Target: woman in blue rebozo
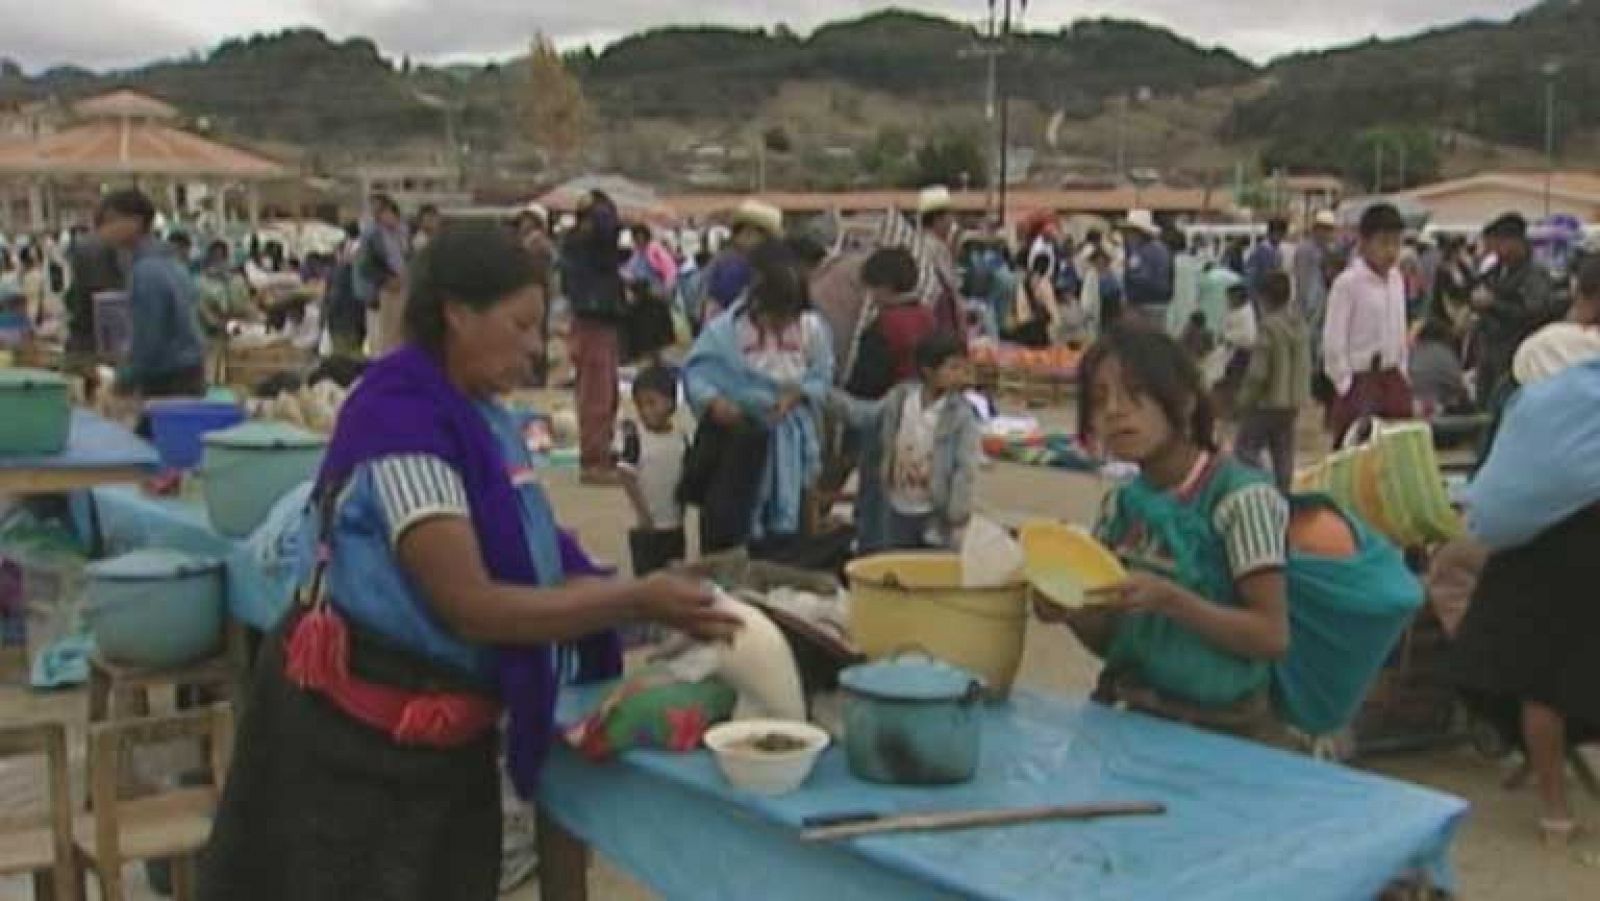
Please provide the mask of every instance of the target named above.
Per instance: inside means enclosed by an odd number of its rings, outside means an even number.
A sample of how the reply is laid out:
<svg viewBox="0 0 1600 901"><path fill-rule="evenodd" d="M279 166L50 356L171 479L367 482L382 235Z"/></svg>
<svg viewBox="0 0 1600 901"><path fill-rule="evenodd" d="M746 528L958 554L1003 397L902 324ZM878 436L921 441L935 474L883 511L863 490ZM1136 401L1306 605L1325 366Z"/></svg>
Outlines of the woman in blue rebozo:
<svg viewBox="0 0 1600 901"><path fill-rule="evenodd" d="M682 490L685 500L701 507L701 552L712 553L752 544L779 542L803 535L805 494L820 474L822 459L818 424L822 406L833 383L834 359L829 325L810 307L809 290L798 259L781 241L768 241L751 252L752 284L744 296L703 330L684 365L684 389L699 423Z"/></svg>
<svg viewBox="0 0 1600 901"><path fill-rule="evenodd" d="M319 550L300 603L273 634L259 659L236 741L237 755L201 868L200 897L217 901L492 900L498 889L501 820L496 727L507 713L507 766L520 794L532 795L551 736L555 693L562 682L614 674L620 662L611 628L647 620L710 638L727 637L735 626L700 584L667 574L640 581L567 578L586 572L582 551L558 530L512 416L493 398L525 382L538 347L544 300L537 264L507 232L490 225L446 227L415 262L405 318L409 342L370 367L343 409L314 492Z"/></svg>

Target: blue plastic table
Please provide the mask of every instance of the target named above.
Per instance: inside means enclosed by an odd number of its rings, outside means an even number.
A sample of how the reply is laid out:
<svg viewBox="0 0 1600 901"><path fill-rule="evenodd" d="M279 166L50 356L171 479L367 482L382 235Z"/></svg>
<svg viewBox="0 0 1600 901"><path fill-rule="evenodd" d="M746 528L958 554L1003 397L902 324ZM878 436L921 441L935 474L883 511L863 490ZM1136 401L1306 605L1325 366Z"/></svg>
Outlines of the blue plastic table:
<svg viewBox="0 0 1600 901"><path fill-rule="evenodd" d="M98 485L137 482L159 470L159 458L154 448L123 427L85 409L75 409L71 412L70 429L67 448L59 454L39 456L0 456L0 495L25 495L65 493Z"/></svg>
<svg viewBox="0 0 1600 901"><path fill-rule="evenodd" d="M1362 772L1096 705L1019 693L1009 705L985 710L981 772L969 785L939 789L884 788L852 779L840 748L830 748L805 788L783 799L761 799L729 788L706 752L683 756L638 751L611 765L591 765L563 746L554 750L541 791L540 813L669 899L1035 899L1366 899L1409 870L1426 872L1436 885L1451 885L1447 851L1468 805L1457 798ZM797 829L806 816L850 811L905 812L1099 802L1158 801L1168 805L1164 816L1081 822L1059 822L960 832L878 836L830 845L802 844ZM562 706L568 716L596 700L594 691L579 689Z"/></svg>

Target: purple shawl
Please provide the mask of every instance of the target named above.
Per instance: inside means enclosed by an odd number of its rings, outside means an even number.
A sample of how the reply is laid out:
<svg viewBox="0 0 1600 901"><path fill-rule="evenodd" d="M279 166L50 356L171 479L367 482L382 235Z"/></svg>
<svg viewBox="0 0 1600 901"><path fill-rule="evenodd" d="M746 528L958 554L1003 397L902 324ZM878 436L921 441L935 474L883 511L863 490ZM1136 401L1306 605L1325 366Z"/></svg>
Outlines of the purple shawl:
<svg viewBox="0 0 1600 901"><path fill-rule="evenodd" d="M408 343L369 367L344 405L317 481L316 495L344 484L363 463L396 454L427 454L444 460L463 480L474 530L487 571L498 582L525 585L558 585L568 576L601 574L572 537L549 522L548 535L527 534L522 501L509 476L508 460L481 410L447 380L439 364L423 350ZM546 752L554 736L554 712L558 681L549 645L499 648L496 661L499 692L507 710L507 769L521 797L533 798ZM615 632L605 632L579 642L579 681L609 678L621 672L621 651ZM539 547L547 569L560 571L540 572L532 548Z"/></svg>

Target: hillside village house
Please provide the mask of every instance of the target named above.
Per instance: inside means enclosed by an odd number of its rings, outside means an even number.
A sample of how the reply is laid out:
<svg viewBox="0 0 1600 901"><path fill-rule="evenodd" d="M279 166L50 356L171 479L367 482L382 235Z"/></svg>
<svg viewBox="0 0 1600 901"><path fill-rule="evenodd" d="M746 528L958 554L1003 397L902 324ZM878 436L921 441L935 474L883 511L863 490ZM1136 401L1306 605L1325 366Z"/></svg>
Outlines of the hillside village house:
<svg viewBox="0 0 1600 901"><path fill-rule="evenodd" d="M1430 224L1442 228L1475 231L1505 212L1516 210L1533 222L1548 214L1572 216L1584 223L1600 222L1600 175L1575 171L1557 171L1549 176L1547 197L1547 177L1544 171L1493 171L1423 186L1400 195L1414 201L1430 213Z"/></svg>

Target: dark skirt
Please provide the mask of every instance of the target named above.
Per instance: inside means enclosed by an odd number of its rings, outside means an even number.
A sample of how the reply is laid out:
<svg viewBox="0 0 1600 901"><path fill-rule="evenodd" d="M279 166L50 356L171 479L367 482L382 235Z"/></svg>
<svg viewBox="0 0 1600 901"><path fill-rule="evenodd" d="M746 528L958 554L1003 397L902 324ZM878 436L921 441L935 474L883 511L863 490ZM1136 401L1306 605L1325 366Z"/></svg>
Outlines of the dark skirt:
<svg viewBox="0 0 1600 901"><path fill-rule="evenodd" d="M492 901L497 896L501 843L500 791L494 733L463 748L442 750L401 747L379 732L348 717L317 696L298 689L283 677L283 639L278 632L264 645L237 734L232 769L200 868L199 897L204 901L435 901Z"/></svg>
<svg viewBox="0 0 1600 901"><path fill-rule="evenodd" d="M671 309L665 301L650 294L638 294L629 306L624 323L625 351L627 360L636 361L655 354L675 344L675 333Z"/></svg>
<svg viewBox="0 0 1600 901"><path fill-rule="evenodd" d="M1522 701L1535 701L1555 709L1566 716L1573 741L1600 734L1600 599L1595 586L1600 583L1600 508L1592 508L1547 531L1526 546L1493 555L1487 563L1457 635L1451 666L1453 678L1476 712L1490 720L1511 738L1518 734L1517 718Z"/></svg>

